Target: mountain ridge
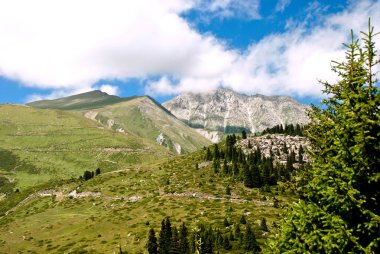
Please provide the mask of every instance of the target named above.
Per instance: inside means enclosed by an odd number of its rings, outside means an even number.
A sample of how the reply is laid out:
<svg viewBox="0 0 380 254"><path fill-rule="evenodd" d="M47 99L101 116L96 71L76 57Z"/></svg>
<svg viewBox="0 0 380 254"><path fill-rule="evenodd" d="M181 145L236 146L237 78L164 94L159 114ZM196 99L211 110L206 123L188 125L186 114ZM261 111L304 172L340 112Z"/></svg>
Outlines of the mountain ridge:
<svg viewBox="0 0 380 254"><path fill-rule="evenodd" d="M132 135L143 138L147 138L165 147L171 151L180 154L194 151L202 147L210 144L210 141L175 117L174 115L150 96L137 96L122 98L105 93L98 90L53 100L40 101L29 103L28 106L45 109L55 109L76 112L89 119L95 121L104 127L125 135Z"/></svg>
<svg viewBox="0 0 380 254"><path fill-rule="evenodd" d="M305 113L308 106L300 104L293 98L289 96L246 95L237 93L232 90L223 88L219 88L209 93L192 93L190 92L182 94L162 104L178 118L193 127L212 131L233 132L238 132L244 130L254 133L279 124L306 124L308 119Z"/></svg>

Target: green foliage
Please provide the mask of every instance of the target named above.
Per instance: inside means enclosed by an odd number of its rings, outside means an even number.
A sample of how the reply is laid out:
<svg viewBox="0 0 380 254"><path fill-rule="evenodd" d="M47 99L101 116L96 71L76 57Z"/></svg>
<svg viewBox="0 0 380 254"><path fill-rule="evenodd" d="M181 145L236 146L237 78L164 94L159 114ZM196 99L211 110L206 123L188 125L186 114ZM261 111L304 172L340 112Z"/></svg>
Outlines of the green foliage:
<svg viewBox="0 0 380 254"><path fill-rule="evenodd" d="M86 170L85 172L84 170L83 176L83 180L87 181L88 180L94 177L94 173L95 172L91 171Z"/></svg>
<svg viewBox="0 0 380 254"><path fill-rule="evenodd" d="M245 216L243 214L240 219L240 223L244 225L247 223L246 220Z"/></svg>
<svg viewBox="0 0 380 254"><path fill-rule="evenodd" d="M256 238L252 229L250 225L248 224L246 225L245 242L245 250L248 251L254 251L252 252L258 251L260 250L260 246L259 248Z"/></svg>
<svg viewBox="0 0 380 254"><path fill-rule="evenodd" d="M273 253L380 253L380 190L379 186L380 174L380 144L379 140L380 126L380 100L378 82L374 73L374 67L378 62L373 39L375 34L369 22L369 28L367 33L362 33L363 37L361 42L352 35L350 45L344 44L347 49L345 62L334 62L332 69L341 79L335 84L323 83L328 99L323 101L324 108L313 107L309 114L311 123L306 132L312 147L311 155L313 162L310 169L304 172L299 183L301 201L292 207L284 218L277 236L270 241L268 252Z"/></svg>
<svg viewBox="0 0 380 254"><path fill-rule="evenodd" d="M263 231L268 232L268 229L265 217L263 218L262 219L260 225L260 229Z"/></svg>
<svg viewBox="0 0 380 254"><path fill-rule="evenodd" d="M276 126L265 129L262 133L262 135L267 134L284 134L294 136L304 136L304 127L298 124L295 125L291 124L286 124L284 128L283 125L279 124L281 125L276 125Z"/></svg>
<svg viewBox="0 0 380 254"><path fill-rule="evenodd" d="M243 130L242 133L242 139L246 139L247 138L247 134L245 130Z"/></svg>

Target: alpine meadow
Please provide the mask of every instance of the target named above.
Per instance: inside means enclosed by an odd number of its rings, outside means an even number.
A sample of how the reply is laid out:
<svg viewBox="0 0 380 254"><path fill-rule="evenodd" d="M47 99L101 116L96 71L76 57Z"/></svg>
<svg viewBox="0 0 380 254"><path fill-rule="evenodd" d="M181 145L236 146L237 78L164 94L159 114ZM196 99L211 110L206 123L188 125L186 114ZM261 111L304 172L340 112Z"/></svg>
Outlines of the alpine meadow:
<svg viewBox="0 0 380 254"><path fill-rule="evenodd" d="M81 15L49 28L49 36L42 38L61 46L62 51L48 56L48 65L38 70L39 60L17 72L12 69L20 59L13 55L10 66L1 65L7 56L1 48L13 49L1 25L16 19L0 20L0 31L7 43L0 42L0 84L19 82L9 93L28 93L32 99L21 105L16 101L0 104L0 253L136 253L140 254L351 253L380 254L380 90L377 76L380 69L380 55L375 42L380 36L374 29L380 19L364 17L368 27L358 34L353 30L340 38L350 39L339 48L329 44L336 38L319 38L324 27L336 32L341 17L356 17L353 10L369 9L373 5L380 10L380 4L365 0L351 3L349 11L319 1L305 3L298 9L296 1L280 1L268 11L264 1L163 1L159 4L146 0L139 3L128 2L125 15L142 31L124 30L124 14L114 17L94 3L99 13L82 17L81 4L76 7ZM320 77L321 95L306 87L312 76L320 73L322 57L342 54L340 60L330 62L330 75ZM66 41L75 53L75 62L55 32L55 28L69 39L69 27L80 37L84 32L92 39L76 49L76 38ZM246 29L256 23L263 27L286 27L261 38L251 36ZM127 49L119 43L111 44L118 29L127 31ZM312 60L301 62L303 57L296 52L306 49ZM337 51L327 53L314 45L330 46ZM41 18L37 32L42 34L47 21ZM124 94L122 87L134 87L136 94ZM49 19L55 24L54 10L47 6ZM18 33L32 28L19 25L13 32ZM255 70L248 61L264 61ZM88 18L85 29L81 30L82 20ZM40 97L39 90L52 92ZM35 12L30 22L39 15L48 14ZM300 21L295 18L298 13L304 13ZM41 44L36 37L30 44ZM313 75L305 69L311 64ZM294 61L298 71L292 72Z"/></svg>

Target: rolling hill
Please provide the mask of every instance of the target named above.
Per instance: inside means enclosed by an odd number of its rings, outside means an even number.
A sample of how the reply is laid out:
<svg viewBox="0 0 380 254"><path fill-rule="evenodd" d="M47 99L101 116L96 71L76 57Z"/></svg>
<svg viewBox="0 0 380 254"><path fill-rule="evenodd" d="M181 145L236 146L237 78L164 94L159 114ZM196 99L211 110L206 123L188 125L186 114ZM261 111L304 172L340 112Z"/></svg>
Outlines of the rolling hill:
<svg viewBox="0 0 380 254"><path fill-rule="evenodd" d="M181 154L194 151L202 147L210 144L210 141L179 120L162 106L149 96L122 98L116 96L112 96L99 91L94 91L85 93L55 100L33 102L27 105L38 108L45 108L67 110L78 113L103 125L107 128L112 129L117 132L138 137L146 138L166 147L174 153Z"/></svg>

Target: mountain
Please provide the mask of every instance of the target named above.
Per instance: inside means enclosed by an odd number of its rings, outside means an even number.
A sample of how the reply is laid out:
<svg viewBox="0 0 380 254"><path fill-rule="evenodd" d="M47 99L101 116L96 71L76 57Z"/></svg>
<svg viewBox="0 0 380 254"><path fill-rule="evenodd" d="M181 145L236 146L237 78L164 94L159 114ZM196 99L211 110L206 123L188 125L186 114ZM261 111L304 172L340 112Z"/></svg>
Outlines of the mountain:
<svg viewBox="0 0 380 254"><path fill-rule="evenodd" d="M168 150L148 139L114 132L76 113L58 110L38 109L22 105L0 105L0 193L5 192L6 186L17 184L17 188L24 190L29 187L47 183L54 179L63 179L78 178L86 170L94 170L99 167L106 171L119 170L133 165L151 162L155 162L161 158L172 156Z"/></svg>
<svg viewBox="0 0 380 254"><path fill-rule="evenodd" d="M174 98L164 103L163 106L169 110L175 116L190 126L211 131L221 131L227 133L245 130L253 133L262 131L267 128L280 124L306 124L308 121L305 111L308 107L287 96L271 96L257 95L249 96L237 93L228 89L221 88L209 93L185 93Z"/></svg>
<svg viewBox="0 0 380 254"><path fill-rule="evenodd" d="M78 113L87 118L97 122L105 127L119 133L148 139L168 148L171 151L177 154L181 154L194 151L201 147L209 145L210 141L194 130L179 120L166 109L149 96L145 96L122 98L116 96L112 96L99 91L93 91L59 99L29 103L28 105L37 108L45 108L67 110Z"/></svg>
<svg viewBox="0 0 380 254"><path fill-rule="evenodd" d="M82 109L87 109L96 108L121 102L127 100L117 96L109 95L106 93L98 90L94 90L94 91L83 93L76 95L71 96L57 99L53 100L42 100L29 103L27 105L31 106L35 108L48 109L75 110ZM131 99L135 97L131 97L127 99Z"/></svg>

